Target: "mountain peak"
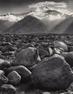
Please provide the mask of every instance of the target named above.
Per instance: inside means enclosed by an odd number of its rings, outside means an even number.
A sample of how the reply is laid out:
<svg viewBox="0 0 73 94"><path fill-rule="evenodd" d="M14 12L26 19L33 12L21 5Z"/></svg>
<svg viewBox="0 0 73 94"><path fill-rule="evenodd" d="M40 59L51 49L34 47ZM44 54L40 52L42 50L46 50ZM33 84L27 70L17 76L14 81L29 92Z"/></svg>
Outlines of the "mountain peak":
<svg viewBox="0 0 73 94"><path fill-rule="evenodd" d="M23 17L25 18L21 20L16 23L11 27L7 29L4 33L18 34L24 34L37 33L43 33L47 32L47 28L44 23L40 20L30 15L29 15L25 17Z"/></svg>

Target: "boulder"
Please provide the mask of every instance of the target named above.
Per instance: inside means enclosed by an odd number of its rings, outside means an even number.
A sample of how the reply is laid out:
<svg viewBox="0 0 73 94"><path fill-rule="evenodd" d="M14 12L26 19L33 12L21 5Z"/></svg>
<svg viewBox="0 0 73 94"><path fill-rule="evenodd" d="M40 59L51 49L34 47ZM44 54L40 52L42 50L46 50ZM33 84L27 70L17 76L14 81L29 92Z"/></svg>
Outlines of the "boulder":
<svg viewBox="0 0 73 94"><path fill-rule="evenodd" d="M13 45L9 42L4 42L6 41L2 42L1 41L0 46L10 46L8 45L12 46Z"/></svg>
<svg viewBox="0 0 73 94"><path fill-rule="evenodd" d="M48 51L50 56L52 56L54 53L53 49L50 47L48 47Z"/></svg>
<svg viewBox="0 0 73 94"><path fill-rule="evenodd" d="M0 70L0 86L5 83L8 83L8 78L4 75L4 71Z"/></svg>
<svg viewBox="0 0 73 94"><path fill-rule="evenodd" d="M0 58L0 65L4 62L4 61L5 60Z"/></svg>
<svg viewBox="0 0 73 94"><path fill-rule="evenodd" d="M2 55L2 53L0 53L0 60L3 59L5 59L5 56Z"/></svg>
<svg viewBox="0 0 73 94"><path fill-rule="evenodd" d="M38 52L41 59L46 58L44 57L49 57L50 55L49 50L43 49L45 48L40 47L39 49L38 47Z"/></svg>
<svg viewBox="0 0 73 94"><path fill-rule="evenodd" d="M67 89L73 80L73 75L70 67L67 63L62 56L56 55L53 56L49 58L46 58L46 59L40 62L40 63L33 67L31 76L32 82L34 87L45 90L53 90L51 91L55 90L54 91L58 90L62 90Z"/></svg>
<svg viewBox="0 0 73 94"><path fill-rule="evenodd" d="M54 41L54 52L58 54L61 54L63 52L67 52L68 50L68 46L66 45L67 44L61 41Z"/></svg>
<svg viewBox="0 0 73 94"><path fill-rule="evenodd" d="M0 90L1 94L16 94L16 89L13 85L9 84L5 84L1 86L1 92Z"/></svg>
<svg viewBox="0 0 73 94"><path fill-rule="evenodd" d="M62 56L64 56L65 59L68 64L72 67L73 67L73 51L71 52L64 52L63 51Z"/></svg>
<svg viewBox="0 0 73 94"><path fill-rule="evenodd" d="M9 73L13 71L14 71L18 72L21 77L21 80L24 81L29 80L31 75L31 71L24 66L20 65L21 66L15 66L8 68L7 72Z"/></svg>
<svg viewBox="0 0 73 94"><path fill-rule="evenodd" d="M0 59L0 69L2 70L11 66L10 62L6 60L2 59Z"/></svg>
<svg viewBox="0 0 73 94"><path fill-rule="evenodd" d="M9 81L9 83L13 84L14 85L18 85L19 84L21 80L21 76L15 71L13 71L9 73L7 77L8 77Z"/></svg>
<svg viewBox="0 0 73 94"><path fill-rule="evenodd" d="M73 46L68 46L68 50L69 52L73 51Z"/></svg>
<svg viewBox="0 0 73 94"><path fill-rule="evenodd" d="M49 45L49 43L47 42L41 42L41 45L45 48L47 48Z"/></svg>
<svg viewBox="0 0 73 94"><path fill-rule="evenodd" d="M36 64L37 60L37 52L36 48L32 47L27 47L29 48L23 49L18 53L17 54L15 60L14 65L23 65L27 67L31 67Z"/></svg>
<svg viewBox="0 0 73 94"><path fill-rule="evenodd" d="M54 41L54 47L57 48L63 48L64 51L68 51L68 47L66 43L61 41Z"/></svg>

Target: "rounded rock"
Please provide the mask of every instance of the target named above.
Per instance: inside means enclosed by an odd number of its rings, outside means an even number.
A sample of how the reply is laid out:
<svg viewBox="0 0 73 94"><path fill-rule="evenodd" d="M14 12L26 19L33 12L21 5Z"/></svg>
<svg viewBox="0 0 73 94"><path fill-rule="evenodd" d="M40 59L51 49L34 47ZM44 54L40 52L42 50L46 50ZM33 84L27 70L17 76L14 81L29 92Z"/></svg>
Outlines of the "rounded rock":
<svg viewBox="0 0 73 94"><path fill-rule="evenodd" d="M14 65L23 65L27 67L32 67L34 64L35 66L35 64L37 61L37 52L36 48L32 47L27 47L29 48L23 49L18 53L17 54L15 60Z"/></svg>
<svg viewBox="0 0 73 94"><path fill-rule="evenodd" d="M64 58L58 55L55 55L42 61L40 63L33 67L32 72L32 77L31 75L33 85L35 86L33 87L36 87L40 89L47 90L53 90L57 91L58 90L62 90L67 89L73 80L73 75L70 67L64 59Z"/></svg>
<svg viewBox="0 0 73 94"><path fill-rule="evenodd" d="M73 67L73 51L71 52L63 52L62 55L65 59L68 64L72 67Z"/></svg>
<svg viewBox="0 0 73 94"><path fill-rule="evenodd" d="M23 81L27 81L26 80L30 79L31 73L31 71L24 66L20 65L21 66L15 66L8 68L8 73L14 71L18 72L21 77L22 82Z"/></svg>
<svg viewBox="0 0 73 94"><path fill-rule="evenodd" d="M0 70L0 86L5 83L8 83L8 78L4 75L4 71Z"/></svg>
<svg viewBox="0 0 73 94"><path fill-rule="evenodd" d="M1 94L15 94L16 93L16 89L13 85L9 84L5 84L1 86Z"/></svg>
<svg viewBox="0 0 73 94"><path fill-rule="evenodd" d="M68 51L68 46L66 45L67 44L61 41L54 41L54 48L55 48L59 49L63 51Z"/></svg>
<svg viewBox="0 0 73 94"><path fill-rule="evenodd" d="M49 57L50 55L49 51L48 51L42 47L39 47L38 50L39 55L41 59L46 58L44 57Z"/></svg>
<svg viewBox="0 0 73 94"><path fill-rule="evenodd" d="M2 70L11 66L10 62L6 60L2 60L0 64L0 69Z"/></svg>
<svg viewBox="0 0 73 94"><path fill-rule="evenodd" d="M18 85L19 84L21 80L21 76L15 71L13 71L9 73L7 77L8 77L9 81L9 83L13 84L14 85Z"/></svg>
<svg viewBox="0 0 73 94"><path fill-rule="evenodd" d="M4 61L4 59L0 59L0 63L1 65Z"/></svg>

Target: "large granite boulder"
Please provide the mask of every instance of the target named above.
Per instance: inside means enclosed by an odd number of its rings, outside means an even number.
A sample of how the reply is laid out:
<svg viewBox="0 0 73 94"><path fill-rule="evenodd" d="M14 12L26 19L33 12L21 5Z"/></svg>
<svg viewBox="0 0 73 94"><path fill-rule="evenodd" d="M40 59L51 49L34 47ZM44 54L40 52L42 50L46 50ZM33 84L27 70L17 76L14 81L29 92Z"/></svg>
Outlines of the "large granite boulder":
<svg viewBox="0 0 73 94"><path fill-rule="evenodd" d="M14 65L23 65L27 67L31 67L36 64L37 60L37 52L36 48L32 47L27 47L29 48L23 49L18 53L17 54L15 60Z"/></svg>
<svg viewBox="0 0 73 94"><path fill-rule="evenodd" d="M62 56L56 55L53 56L49 58L47 58L40 62L40 63L33 67L32 72L32 77L31 75L32 82L34 86L34 87L45 90L62 90L67 89L73 80L73 75L70 67L67 63Z"/></svg>

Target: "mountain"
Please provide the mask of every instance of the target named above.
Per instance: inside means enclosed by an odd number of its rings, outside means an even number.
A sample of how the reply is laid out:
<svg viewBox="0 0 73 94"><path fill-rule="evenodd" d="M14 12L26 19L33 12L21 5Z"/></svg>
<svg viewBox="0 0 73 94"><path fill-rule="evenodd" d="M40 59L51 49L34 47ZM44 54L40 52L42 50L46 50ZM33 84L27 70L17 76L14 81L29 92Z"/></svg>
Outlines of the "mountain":
<svg viewBox="0 0 73 94"><path fill-rule="evenodd" d="M13 22L6 21L4 20L0 20L0 33L3 33L3 31L10 27L15 23Z"/></svg>
<svg viewBox="0 0 73 94"><path fill-rule="evenodd" d="M59 11L53 10L48 9L48 10L43 11L39 13L38 11L38 16L36 11L32 12L31 12L31 16L33 17L28 17L30 19L32 20L33 19L39 20L39 22L43 23L41 24L46 24L44 25L48 28L48 32L55 26L61 22L64 18L60 16L62 15ZM24 23L24 20L23 22L19 21L23 19L24 17L24 19L28 18L26 16L29 15L30 15L30 12L26 12L28 13L18 14L9 13L11 14L7 13L9 14L0 15L0 33L3 33L3 31L7 31L8 29L12 27L12 25L14 25L15 23L23 23L26 27L25 23L27 22ZM34 23L39 23L35 21L34 21ZM59 15L60 18L58 18ZM14 27L17 25L13 26ZM43 21L40 21L41 20Z"/></svg>
<svg viewBox="0 0 73 94"><path fill-rule="evenodd" d="M4 15L0 15L0 33L3 33L3 31L10 27L15 23L22 19L22 18L15 15L10 14L6 14Z"/></svg>
<svg viewBox="0 0 73 94"><path fill-rule="evenodd" d="M4 29L4 33L15 33L19 34L19 33L23 34L30 33L59 33L59 34L63 32L64 30L65 32L65 30L71 21L72 21L70 17L72 17L69 15L73 14L68 10L67 9L67 5L65 3L61 3L51 2L45 1L47 2L40 2L35 4L31 4L31 6L29 6L30 11L26 13L21 14L22 18L23 17L22 19L18 13L18 16L14 15L12 15L8 17L7 16L7 20L12 21L16 21L15 25L14 23L11 27L9 26L5 31Z"/></svg>
<svg viewBox="0 0 73 94"><path fill-rule="evenodd" d="M55 10L49 10L44 13L46 13L43 19L42 19L44 24L47 26L48 29L48 33L49 31L51 34L52 29L56 27L56 26L64 21L67 17L68 16L64 14L64 15L61 13ZM54 32L53 31L53 33L54 33Z"/></svg>
<svg viewBox="0 0 73 94"><path fill-rule="evenodd" d="M43 22L46 26L48 28L48 32L46 33L53 33L51 32L56 33L57 32L58 33L62 33L58 31L59 30L61 30L58 27L59 25L60 24L64 22L62 21L64 21L70 17L71 13L68 9L67 11L67 5L65 3L61 3L49 2L41 2L39 3L34 4L36 5L32 5L29 7L34 9L31 13L31 15L43 21ZM57 28L57 30L53 30L56 28Z"/></svg>
<svg viewBox="0 0 73 94"><path fill-rule="evenodd" d="M31 13L31 15L25 16L24 19L21 20L16 23L12 26L5 30L4 29L4 33L11 33L15 34L15 33L19 34L19 33L23 34L34 33L51 33L51 30L56 27L56 26L62 22L66 19L68 15L64 14L63 14L60 12L55 10L51 10L49 9L45 11L41 11L43 12L37 14L36 12ZM53 33L55 33L54 31Z"/></svg>
<svg viewBox="0 0 73 94"><path fill-rule="evenodd" d="M72 23L73 21L73 17L70 16L65 19L64 21L61 22L60 24L59 24L51 30L52 33L62 34L61 33L68 33L69 32L70 33L71 31L70 31L71 29L70 29L71 27L70 26L71 26ZM70 27L69 29L68 27Z"/></svg>
<svg viewBox="0 0 73 94"><path fill-rule="evenodd" d="M72 22L67 28L64 32L64 33L69 34L73 34L73 20L72 18Z"/></svg>
<svg viewBox="0 0 73 94"><path fill-rule="evenodd" d="M6 30L5 29L4 33L15 34L24 34L37 33L46 33L47 32L47 28L44 23L40 20L30 15L29 15L25 17L23 17L25 18L21 20L16 23L12 26Z"/></svg>

